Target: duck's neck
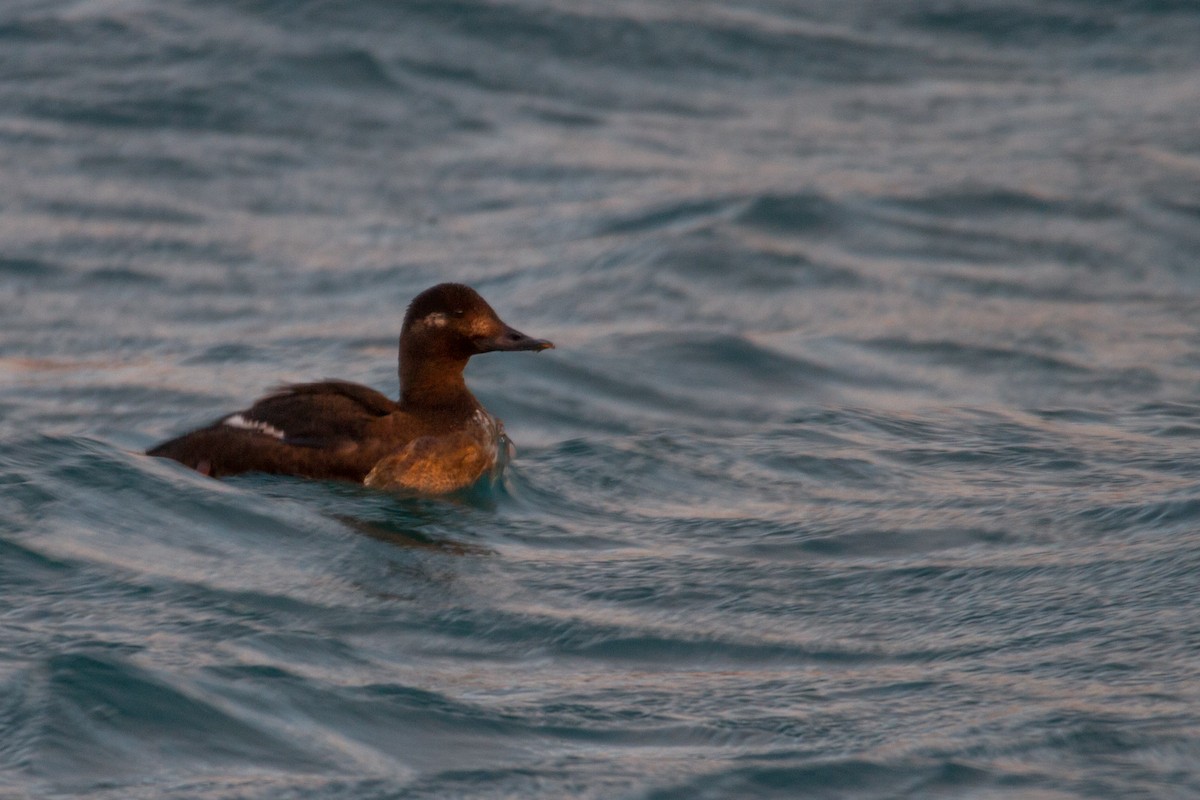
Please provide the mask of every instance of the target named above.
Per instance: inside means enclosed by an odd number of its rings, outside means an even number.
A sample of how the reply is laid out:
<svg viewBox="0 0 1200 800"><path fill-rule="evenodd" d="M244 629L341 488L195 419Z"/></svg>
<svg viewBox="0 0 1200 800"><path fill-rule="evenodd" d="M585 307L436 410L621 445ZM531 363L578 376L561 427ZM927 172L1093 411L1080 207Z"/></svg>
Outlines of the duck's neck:
<svg viewBox="0 0 1200 800"><path fill-rule="evenodd" d="M407 358L402 352L399 367L400 389L400 406L407 411L423 407L442 407L463 404L474 404L474 397L466 387L463 372L468 359L440 358Z"/></svg>

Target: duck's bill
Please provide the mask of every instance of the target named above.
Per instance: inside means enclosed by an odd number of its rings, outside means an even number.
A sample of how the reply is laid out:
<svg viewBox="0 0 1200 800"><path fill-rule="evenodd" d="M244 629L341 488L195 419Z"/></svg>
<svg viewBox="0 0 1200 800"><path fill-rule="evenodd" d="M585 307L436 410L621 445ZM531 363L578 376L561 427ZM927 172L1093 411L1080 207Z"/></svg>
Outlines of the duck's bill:
<svg viewBox="0 0 1200 800"><path fill-rule="evenodd" d="M475 341L480 352L505 351L531 351L536 352L554 348L554 344L547 340L533 338L506 325L504 330L497 336Z"/></svg>

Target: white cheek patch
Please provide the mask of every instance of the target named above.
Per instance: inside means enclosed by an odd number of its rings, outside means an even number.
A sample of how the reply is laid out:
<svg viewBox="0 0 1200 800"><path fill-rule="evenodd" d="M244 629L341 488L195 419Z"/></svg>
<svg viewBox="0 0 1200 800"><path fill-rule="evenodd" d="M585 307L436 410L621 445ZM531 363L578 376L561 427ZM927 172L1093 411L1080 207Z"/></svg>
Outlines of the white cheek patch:
<svg viewBox="0 0 1200 800"><path fill-rule="evenodd" d="M447 322L447 318L445 314L440 312L434 312L424 316L423 323L428 327L442 328L446 326Z"/></svg>
<svg viewBox="0 0 1200 800"><path fill-rule="evenodd" d="M223 425L238 429L249 430L254 431L280 439L286 437L284 432L265 422L247 419L240 414L234 414L221 421Z"/></svg>

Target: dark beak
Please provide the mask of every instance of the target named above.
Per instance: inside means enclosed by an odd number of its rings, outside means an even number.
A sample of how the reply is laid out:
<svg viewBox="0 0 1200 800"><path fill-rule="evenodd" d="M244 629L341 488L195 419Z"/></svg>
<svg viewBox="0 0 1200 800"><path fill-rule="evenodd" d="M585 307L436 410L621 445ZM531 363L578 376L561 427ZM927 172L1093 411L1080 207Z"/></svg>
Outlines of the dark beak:
<svg viewBox="0 0 1200 800"><path fill-rule="evenodd" d="M491 338L475 340L475 343L480 353L496 351L532 351L536 352L554 348L553 342L542 339L535 339L508 326L504 325L499 335Z"/></svg>

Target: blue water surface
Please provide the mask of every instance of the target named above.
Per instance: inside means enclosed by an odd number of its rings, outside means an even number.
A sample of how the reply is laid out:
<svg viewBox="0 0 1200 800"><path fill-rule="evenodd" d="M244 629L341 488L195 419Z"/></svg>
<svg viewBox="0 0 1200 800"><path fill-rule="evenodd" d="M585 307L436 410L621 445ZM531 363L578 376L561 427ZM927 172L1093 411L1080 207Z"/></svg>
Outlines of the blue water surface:
<svg viewBox="0 0 1200 800"><path fill-rule="evenodd" d="M220 0L8 0L0 11L0 798L326 799L445 798L1197 798L1200 788L1200 5L1188 0L439 0L435 2ZM355 486L251 475L219 482L140 454L147 446L236 409L277 383L337 376L396 393L396 334L408 299L443 279L473 284L513 326L559 345L549 353L481 356L467 370L474 391L504 421L519 453L499 485L452 499L409 500Z"/></svg>

